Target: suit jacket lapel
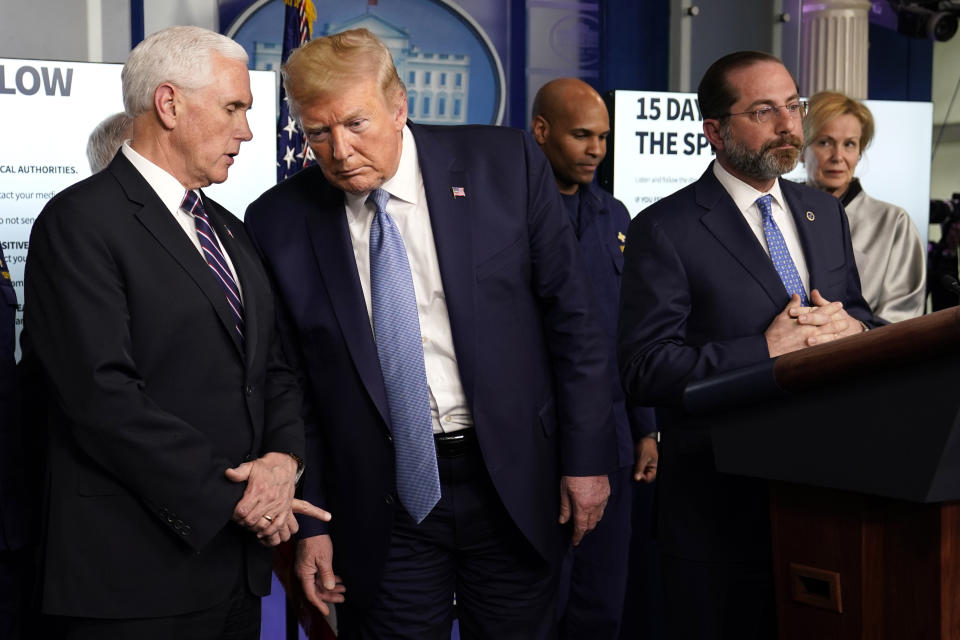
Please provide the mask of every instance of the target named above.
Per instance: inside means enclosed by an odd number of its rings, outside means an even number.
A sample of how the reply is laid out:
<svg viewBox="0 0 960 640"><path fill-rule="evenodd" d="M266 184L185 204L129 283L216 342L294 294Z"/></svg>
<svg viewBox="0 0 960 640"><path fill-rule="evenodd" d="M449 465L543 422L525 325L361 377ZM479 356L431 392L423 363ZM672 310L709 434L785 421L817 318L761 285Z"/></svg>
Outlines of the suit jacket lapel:
<svg viewBox="0 0 960 640"><path fill-rule="evenodd" d="M700 220L717 239L758 283L777 306L784 306L788 298L785 288L770 259L732 199L714 175L712 163L696 184L696 202L707 211Z"/></svg>
<svg viewBox="0 0 960 640"><path fill-rule="evenodd" d="M803 249L809 275L809 286L811 290L822 280L824 261L818 250L823 244L818 242L815 237L819 230L816 218L816 212L810 211L811 207L804 201L801 188L794 183L781 179L780 183L782 191L794 220ZM807 214L813 214L812 220Z"/></svg>
<svg viewBox="0 0 960 640"><path fill-rule="evenodd" d="M233 317L223 291L203 258L174 219L169 211L146 181L123 154L118 154L110 166L131 201L142 206L134 215L190 276L209 300L221 322L230 335L239 354L243 357L243 351L234 327Z"/></svg>
<svg viewBox="0 0 960 640"><path fill-rule="evenodd" d="M390 425L389 412L383 380L369 319L360 283L343 203L343 193L332 188L324 181L319 199L320 205L318 209L307 213L307 229L319 268L319 272L341 331L357 370L368 392L386 424Z"/></svg>
<svg viewBox="0 0 960 640"><path fill-rule="evenodd" d="M476 286L472 222L479 213L474 210L473 188L455 150L443 144L427 131L416 125L408 123L416 141L420 167L425 189L446 303L461 382L468 403L473 406L477 340L475 304ZM462 189L463 195L454 195L454 188Z"/></svg>

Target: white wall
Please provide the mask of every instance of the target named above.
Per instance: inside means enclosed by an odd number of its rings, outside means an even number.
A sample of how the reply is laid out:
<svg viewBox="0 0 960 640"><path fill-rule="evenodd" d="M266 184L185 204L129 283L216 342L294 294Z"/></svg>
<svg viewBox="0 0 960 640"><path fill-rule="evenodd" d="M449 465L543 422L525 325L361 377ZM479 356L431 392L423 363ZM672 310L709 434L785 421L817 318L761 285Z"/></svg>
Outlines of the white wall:
<svg viewBox="0 0 960 640"><path fill-rule="evenodd" d="M216 0L144 0L144 34L148 35L172 25L192 25L204 27L219 32L218 17L218 9Z"/></svg>
<svg viewBox="0 0 960 640"><path fill-rule="evenodd" d="M0 57L87 61L87 9L85 1L54 2L39 2L32 0L0 0Z"/></svg>
<svg viewBox="0 0 960 640"><path fill-rule="evenodd" d="M69 0L58 2L46 2L38 0L0 0L0 57L95 62L125 62L131 48L129 0ZM178 24L196 25L218 31L218 10L216 0L144 0L144 36L166 27Z"/></svg>

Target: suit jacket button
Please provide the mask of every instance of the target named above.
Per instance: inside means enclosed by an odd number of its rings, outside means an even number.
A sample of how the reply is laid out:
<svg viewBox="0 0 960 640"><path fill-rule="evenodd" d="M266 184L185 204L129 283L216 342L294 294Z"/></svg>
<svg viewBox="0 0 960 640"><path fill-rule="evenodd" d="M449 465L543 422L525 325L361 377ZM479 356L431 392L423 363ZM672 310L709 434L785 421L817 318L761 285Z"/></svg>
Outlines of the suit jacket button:
<svg viewBox="0 0 960 640"><path fill-rule="evenodd" d="M394 498L392 494L388 493L385 497L385 503L389 505L394 503Z"/></svg>
<svg viewBox="0 0 960 640"><path fill-rule="evenodd" d="M249 396L253 395L254 391L254 387L251 385L247 385L245 388L245 393L248 397Z"/></svg>

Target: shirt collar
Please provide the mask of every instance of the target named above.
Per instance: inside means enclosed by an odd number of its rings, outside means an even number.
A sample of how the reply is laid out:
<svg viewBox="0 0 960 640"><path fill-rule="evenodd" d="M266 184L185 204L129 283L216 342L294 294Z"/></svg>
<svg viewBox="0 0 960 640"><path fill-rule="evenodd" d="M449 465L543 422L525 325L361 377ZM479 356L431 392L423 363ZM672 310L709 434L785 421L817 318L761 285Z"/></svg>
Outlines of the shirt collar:
<svg viewBox="0 0 960 640"><path fill-rule="evenodd" d="M731 197L738 208L742 212L748 211L758 198L768 193L772 196L775 203L785 210L787 209L782 192L779 179L775 180L773 185L768 192L761 192L733 175L715 160L713 164L713 171L715 176Z"/></svg>
<svg viewBox="0 0 960 640"><path fill-rule="evenodd" d="M130 147L128 140L121 145L121 151L134 166L160 198L163 203L171 213L175 213L179 210L186 190L180 182L166 171L144 157Z"/></svg>

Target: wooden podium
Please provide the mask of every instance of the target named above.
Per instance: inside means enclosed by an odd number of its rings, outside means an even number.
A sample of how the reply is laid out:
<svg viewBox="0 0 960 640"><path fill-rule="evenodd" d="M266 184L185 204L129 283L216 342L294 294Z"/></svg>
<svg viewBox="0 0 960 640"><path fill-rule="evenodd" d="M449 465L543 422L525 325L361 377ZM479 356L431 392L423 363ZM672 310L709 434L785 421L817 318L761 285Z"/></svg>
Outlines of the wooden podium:
<svg viewBox="0 0 960 640"><path fill-rule="evenodd" d="M758 366L718 376L689 386L684 397L688 410L719 415L713 435L716 466L720 472L769 479L779 635L782 640L840 639L881 640L960 639L960 308L954 308L783 356Z"/></svg>

